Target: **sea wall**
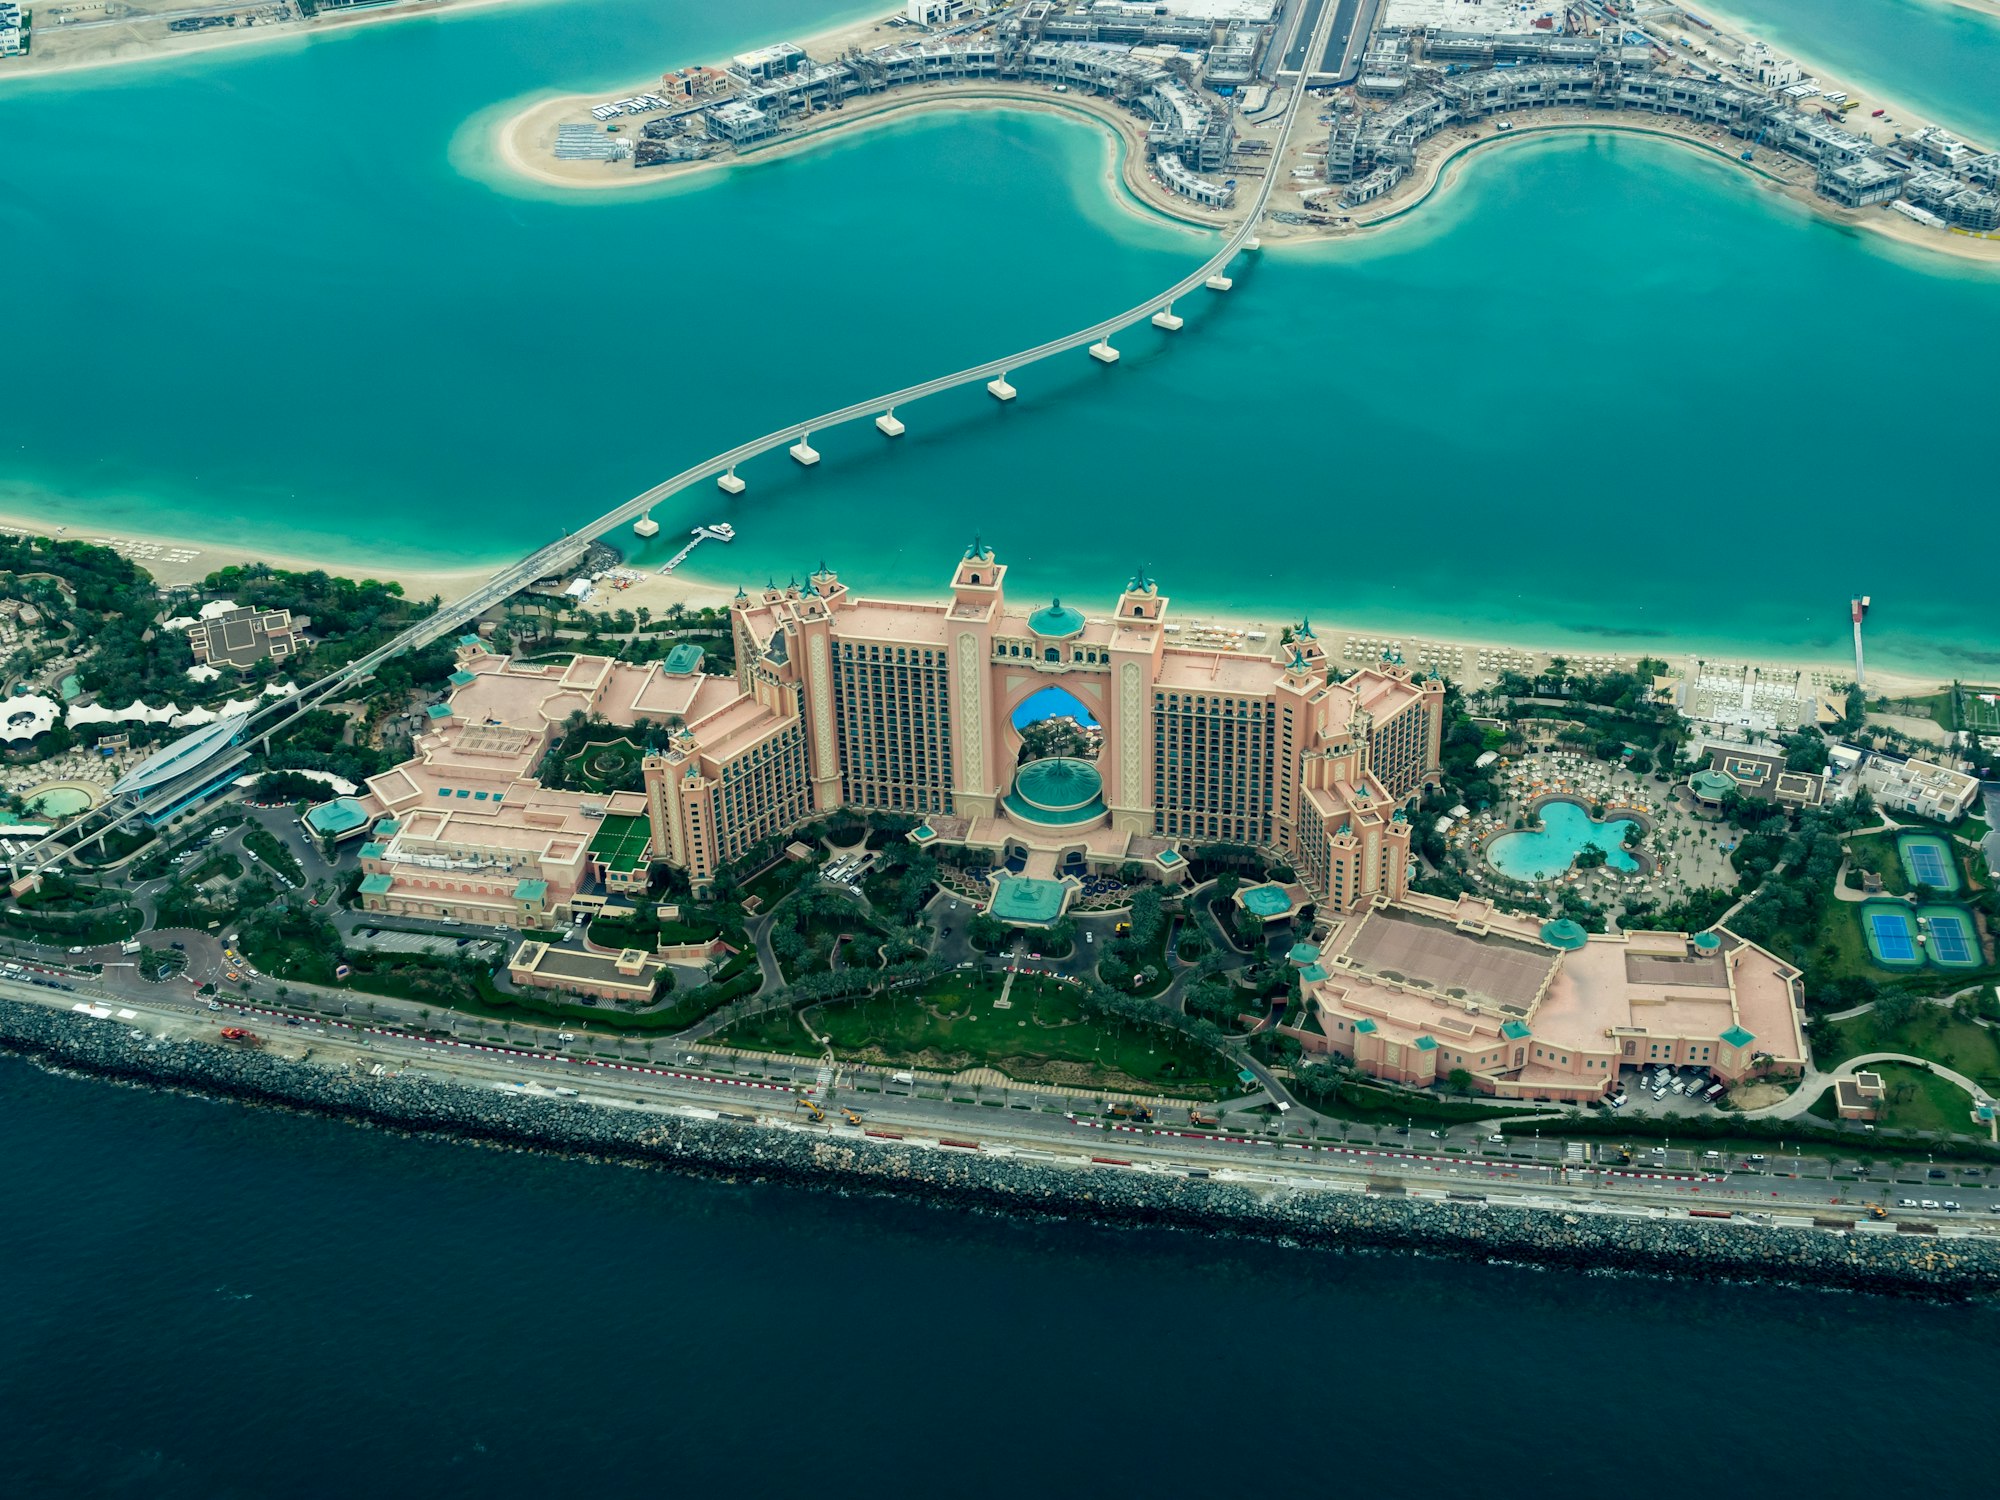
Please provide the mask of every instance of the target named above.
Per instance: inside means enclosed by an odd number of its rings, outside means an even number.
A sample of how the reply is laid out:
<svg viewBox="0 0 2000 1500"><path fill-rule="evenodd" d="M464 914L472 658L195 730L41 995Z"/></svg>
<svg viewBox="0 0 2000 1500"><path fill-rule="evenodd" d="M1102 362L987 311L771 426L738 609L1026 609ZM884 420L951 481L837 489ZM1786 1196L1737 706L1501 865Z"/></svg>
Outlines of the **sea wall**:
<svg viewBox="0 0 2000 1500"><path fill-rule="evenodd" d="M361 1068L293 1060L201 1041L174 1044L134 1039L123 1025L0 998L0 1049L87 1073L315 1112L396 1129L658 1166L704 1175L895 1193L988 1210L1244 1235L1328 1248L1406 1249L1465 1258L1521 1260L1574 1269L1776 1281L1828 1288L1953 1298L2000 1290L2000 1239L1798 1229L1728 1222L1642 1218L1170 1176L1110 1166L1092 1169L848 1136L768 1129L735 1119L668 1118L436 1079L372 1075Z"/></svg>

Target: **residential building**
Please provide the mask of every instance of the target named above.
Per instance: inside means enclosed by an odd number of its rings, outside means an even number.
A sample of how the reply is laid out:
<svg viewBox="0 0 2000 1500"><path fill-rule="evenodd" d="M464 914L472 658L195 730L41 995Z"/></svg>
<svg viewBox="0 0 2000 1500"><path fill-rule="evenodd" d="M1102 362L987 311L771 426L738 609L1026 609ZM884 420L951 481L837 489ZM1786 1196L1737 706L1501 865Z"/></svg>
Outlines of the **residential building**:
<svg viewBox="0 0 2000 1500"><path fill-rule="evenodd" d="M1883 807L1946 823L1954 822L1965 815L1979 797L1981 784L1975 776L1925 760L1912 758L1885 751L1872 751L1859 763L1859 781Z"/></svg>
<svg viewBox="0 0 2000 1500"><path fill-rule="evenodd" d="M244 670L267 658L282 661L294 656L304 645L304 631L310 624L308 617L294 617L288 610L239 607L202 618L188 629L188 640L198 665L225 665Z"/></svg>

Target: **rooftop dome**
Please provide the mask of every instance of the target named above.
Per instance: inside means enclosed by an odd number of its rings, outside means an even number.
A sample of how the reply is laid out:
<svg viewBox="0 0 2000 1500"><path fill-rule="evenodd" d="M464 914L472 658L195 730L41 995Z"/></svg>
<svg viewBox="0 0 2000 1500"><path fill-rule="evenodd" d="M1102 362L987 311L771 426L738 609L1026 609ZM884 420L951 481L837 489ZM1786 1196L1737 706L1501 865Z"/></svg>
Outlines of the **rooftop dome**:
<svg viewBox="0 0 2000 1500"><path fill-rule="evenodd" d="M1690 779L1689 785L1698 798L1710 801L1720 801L1737 788L1735 780L1720 770L1707 769L1695 773Z"/></svg>
<svg viewBox="0 0 2000 1500"><path fill-rule="evenodd" d="M1544 924L1540 934L1544 942L1560 949L1573 950L1582 948L1588 940L1588 934L1576 921L1562 917Z"/></svg>
<svg viewBox="0 0 2000 1500"><path fill-rule="evenodd" d="M1033 612L1028 621L1030 630L1039 637L1060 638L1074 635L1082 631L1087 621L1079 611L1062 605L1058 597L1048 606Z"/></svg>
<svg viewBox="0 0 2000 1500"><path fill-rule="evenodd" d="M1044 826L1068 826L1092 821L1104 816L1106 811L1102 798L1102 778L1096 767L1087 760L1063 757L1033 760L1016 771L1013 788L1002 801L1009 815L1023 821Z"/></svg>

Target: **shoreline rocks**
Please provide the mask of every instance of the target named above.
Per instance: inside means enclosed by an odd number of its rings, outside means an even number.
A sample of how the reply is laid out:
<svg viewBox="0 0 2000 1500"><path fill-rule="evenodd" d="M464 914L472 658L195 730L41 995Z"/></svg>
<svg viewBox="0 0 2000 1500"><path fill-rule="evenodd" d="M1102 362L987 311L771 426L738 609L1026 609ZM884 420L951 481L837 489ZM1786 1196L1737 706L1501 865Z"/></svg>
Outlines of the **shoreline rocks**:
<svg viewBox="0 0 2000 1500"><path fill-rule="evenodd" d="M1017 1215L1080 1218L1118 1227L1174 1227L1331 1249L1403 1250L1465 1259L1517 1261L1574 1270L1770 1281L1827 1289L1956 1299L2000 1291L2000 1238L1828 1231L1719 1220L1657 1218L1409 1197L1397 1192L1338 1191L1063 1164L871 1139L770 1129L741 1120L630 1113L559 1097L515 1093L470 1083L370 1073L200 1042L135 1041L125 1026L0 998L0 1047L53 1066L103 1077L289 1108L417 1133L659 1167L697 1175L889 1194Z"/></svg>

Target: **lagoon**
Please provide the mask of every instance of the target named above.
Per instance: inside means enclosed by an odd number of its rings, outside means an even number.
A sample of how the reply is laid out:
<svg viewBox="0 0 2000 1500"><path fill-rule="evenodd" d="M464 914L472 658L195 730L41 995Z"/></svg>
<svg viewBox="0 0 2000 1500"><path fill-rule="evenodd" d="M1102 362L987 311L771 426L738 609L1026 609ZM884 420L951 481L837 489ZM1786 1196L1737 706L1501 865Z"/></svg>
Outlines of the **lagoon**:
<svg viewBox="0 0 2000 1500"><path fill-rule="evenodd" d="M471 120L548 87L602 86L816 25L818 6L787 0L733 7L580 0L369 27L314 43L41 82L0 92L0 138L16 144L0 214L21 298L0 348L0 385L17 393L0 458L0 510L79 526L241 539L337 564L499 564L707 454L795 418L1053 335L1136 300L1200 258L1209 236L1142 215L1105 191L1109 139L1091 124L1010 113L911 118L795 157L632 196L498 187ZM1972 570L1940 570L1895 536L1945 534L1990 478L1981 444L1933 444L1919 472L1895 443L1828 442L1827 403L1922 388L1934 431L1976 430L1981 376L2000 337L2000 277L1843 231L1714 163L1659 142L1598 135L1521 140L1471 158L1454 190L1363 244L1273 249L1242 268L1233 294L1188 304L1182 335L1135 331L1115 369L1077 359L1025 372L1016 404L959 392L902 411L910 435L889 445L867 428L824 434L816 471L762 459L737 502L703 489L660 509L663 536L729 518L741 540L697 555L685 572L724 585L787 577L825 558L863 590L933 594L971 531L986 532L1029 597L1061 591L1101 607L1143 562L1184 610L1338 619L1394 633L1482 634L1536 644L1840 657L1850 592L1872 592L1870 660L1982 679L2000 664L2000 629ZM1752 345L1812 362L1813 379L1747 355ZM1727 517L1725 547L1688 546L1715 517Z"/></svg>

